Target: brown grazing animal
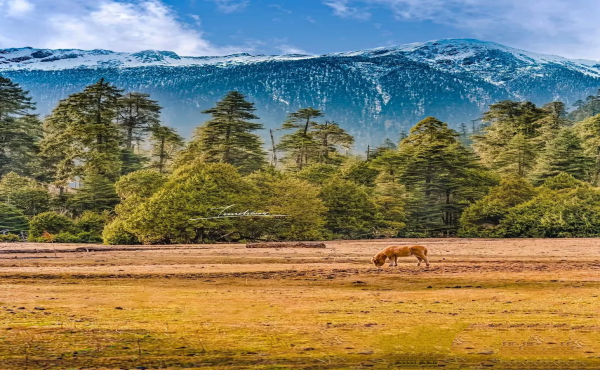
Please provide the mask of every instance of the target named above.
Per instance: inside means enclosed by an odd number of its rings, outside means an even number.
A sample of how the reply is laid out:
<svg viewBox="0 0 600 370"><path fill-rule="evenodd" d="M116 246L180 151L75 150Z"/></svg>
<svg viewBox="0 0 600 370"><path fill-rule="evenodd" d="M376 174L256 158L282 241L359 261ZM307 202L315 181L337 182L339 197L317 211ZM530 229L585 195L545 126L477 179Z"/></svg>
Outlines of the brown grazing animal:
<svg viewBox="0 0 600 370"><path fill-rule="evenodd" d="M418 266L420 266L422 261L425 261L427 267L429 267L429 262L427 257L428 251L427 247L421 246L392 246L383 250L373 257L371 261L377 266L380 267L384 265L387 258L389 258L390 262L389 267L397 266L397 258L402 257L415 256L418 260Z"/></svg>

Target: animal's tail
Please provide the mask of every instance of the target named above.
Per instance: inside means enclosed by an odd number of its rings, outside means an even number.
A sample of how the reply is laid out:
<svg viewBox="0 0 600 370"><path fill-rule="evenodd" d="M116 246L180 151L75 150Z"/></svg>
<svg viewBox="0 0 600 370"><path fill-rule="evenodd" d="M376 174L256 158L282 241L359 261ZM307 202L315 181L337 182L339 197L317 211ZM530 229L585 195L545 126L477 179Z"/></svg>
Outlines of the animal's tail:
<svg viewBox="0 0 600 370"><path fill-rule="evenodd" d="M424 255L427 256L428 254L428 249L426 248L424 248Z"/></svg>

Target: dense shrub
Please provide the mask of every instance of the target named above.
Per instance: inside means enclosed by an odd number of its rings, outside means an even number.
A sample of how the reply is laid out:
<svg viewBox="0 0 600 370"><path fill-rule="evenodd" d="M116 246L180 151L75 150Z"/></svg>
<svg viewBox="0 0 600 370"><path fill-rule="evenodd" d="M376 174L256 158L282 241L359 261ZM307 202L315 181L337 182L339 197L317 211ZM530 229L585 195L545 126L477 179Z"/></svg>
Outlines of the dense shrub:
<svg viewBox="0 0 600 370"><path fill-rule="evenodd" d="M74 222L69 217L53 212L46 212L33 217L30 222L29 227L29 235L33 238L38 238L42 236L45 231L51 234L56 235L62 232L70 232L74 230Z"/></svg>
<svg viewBox="0 0 600 370"><path fill-rule="evenodd" d="M559 190L543 189L539 195L528 202L517 206L510 210L500 224L501 236L506 237L527 237L542 238L569 237L595 237L600 236L600 189L589 186L584 186L573 189L565 189Z"/></svg>
<svg viewBox="0 0 600 370"><path fill-rule="evenodd" d="M21 239L18 235L12 234L5 234L7 235L0 234L0 243L4 243L19 242L21 241Z"/></svg>
<svg viewBox="0 0 600 370"><path fill-rule="evenodd" d="M117 219L112 222L106 225L102 234L104 244L111 245L135 245L140 243L137 237L132 233L126 230L124 226L124 221L120 219Z"/></svg>
<svg viewBox="0 0 600 370"><path fill-rule="evenodd" d="M76 221L75 225L77 229L83 232L87 232L95 234L99 237L102 233L108 219L108 215L104 213L102 214L87 211Z"/></svg>
<svg viewBox="0 0 600 370"><path fill-rule="evenodd" d="M376 206L368 194L364 187L350 181L335 177L324 185L320 192L320 196L328 210L326 213L326 226L336 237L349 238L359 238L372 237L375 225L377 224L377 217Z"/></svg>
<svg viewBox="0 0 600 370"><path fill-rule="evenodd" d="M460 235L464 237L496 237L501 236L502 231L498 230L498 225L507 214L511 208L516 206L533 198L536 194L536 190L527 180L515 177L503 179L500 185L491 189L490 193L487 196L473 204L464 211L461 217L461 226Z"/></svg>

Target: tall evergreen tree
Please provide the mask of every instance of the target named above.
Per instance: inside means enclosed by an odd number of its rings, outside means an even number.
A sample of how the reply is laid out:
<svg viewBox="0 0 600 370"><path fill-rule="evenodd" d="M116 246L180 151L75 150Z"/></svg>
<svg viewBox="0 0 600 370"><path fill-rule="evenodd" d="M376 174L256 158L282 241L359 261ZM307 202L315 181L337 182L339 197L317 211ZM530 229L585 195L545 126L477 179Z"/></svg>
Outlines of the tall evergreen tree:
<svg viewBox="0 0 600 370"><path fill-rule="evenodd" d="M590 165L590 160L584 153L580 138L576 135L572 129L567 128L563 128L558 134L547 146L539 158L537 165L531 177L535 183L542 183L548 178L553 177L563 172L569 174L575 178L581 180L586 179Z"/></svg>
<svg viewBox="0 0 600 370"><path fill-rule="evenodd" d="M130 92L121 97L118 101L119 105L117 122L124 132L125 149L133 151L135 143L144 139L146 135L155 129L160 126L160 115L162 108L156 100L151 100L149 94L134 92Z"/></svg>
<svg viewBox="0 0 600 370"><path fill-rule="evenodd" d="M282 125L282 129L286 130L295 129L294 132L284 135L279 143L278 148L286 153L285 160L292 163L299 170L313 162L315 158L319 158L319 150L322 146L323 142L319 143L311 132L311 128L318 127L318 123L313 120L325 115L322 111L310 107L301 109L288 115L286 122Z"/></svg>
<svg viewBox="0 0 600 370"><path fill-rule="evenodd" d="M457 228L460 215L463 209L471 202L483 196L485 192L485 184L474 155L461 145L458 140L459 134L455 131L448 128L447 124L432 117L429 117L418 123L411 131L400 147L399 154L403 160L399 172L399 182L405 185L408 193L407 208L412 229L426 232L436 236L442 233L454 233Z"/></svg>
<svg viewBox="0 0 600 370"><path fill-rule="evenodd" d="M68 180L84 174L96 174L115 180L121 173L121 148L122 136L116 121L118 115L121 90L101 78L98 82L85 88L83 92L77 93L60 102L45 122L46 134L42 143L42 156L54 166L53 171L58 180L64 183Z"/></svg>
<svg viewBox="0 0 600 370"><path fill-rule="evenodd" d="M583 100L578 100L574 105L575 109L569 114L569 118L575 121L580 121L594 116L600 114L600 89L596 94L588 96L585 101Z"/></svg>
<svg viewBox="0 0 600 370"><path fill-rule="evenodd" d="M598 186L600 185L600 115L596 115L577 123L573 128L581 139L584 150L587 157L591 159L590 168L589 180L593 185Z"/></svg>
<svg viewBox="0 0 600 370"><path fill-rule="evenodd" d="M524 177L535 164L536 155L540 150L540 140L538 139L542 131L543 119L554 113L549 109L542 109L529 102L503 101L490 106L490 110L483 115L483 120L485 124L479 134L473 136L474 142L474 149L485 165L492 169L505 174L516 173Z"/></svg>
<svg viewBox="0 0 600 370"><path fill-rule="evenodd" d="M319 154L318 163L328 163L332 162L331 153L337 153L338 148L342 148L348 151L354 142L354 138L343 129L335 122L327 121L323 124L314 124L314 130L313 137L319 144Z"/></svg>
<svg viewBox="0 0 600 370"><path fill-rule="evenodd" d="M266 163L266 153L263 149L260 137L252 132L262 129L263 125L259 123L249 122L260 118L254 114L255 108L253 103L248 102L243 94L233 91L228 94L212 108L201 113L213 115L211 119L197 129L193 140L183 152L179 159L179 165L188 164L198 157L209 163L226 163L235 166L243 173L249 173L264 167Z"/></svg>
<svg viewBox="0 0 600 370"><path fill-rule="evenodd" d="M42 124L35 115L31 114L35 107L27 91L23 90L19 85L6 78L0 76L0 176L13 171L25 175L37 174L35 158L38 151L38 144L42 134Z"/></svg>
<svg viewBox="0 0 600 370"><path fill-rule="evenodd" d="M165 126L161 126L152 130L151 139L151 144L152 146L151 151L152 161L150 165L151 168L156 168L161 173L166 173L175 155L184 146L184 140L173 128Z"/></svg>

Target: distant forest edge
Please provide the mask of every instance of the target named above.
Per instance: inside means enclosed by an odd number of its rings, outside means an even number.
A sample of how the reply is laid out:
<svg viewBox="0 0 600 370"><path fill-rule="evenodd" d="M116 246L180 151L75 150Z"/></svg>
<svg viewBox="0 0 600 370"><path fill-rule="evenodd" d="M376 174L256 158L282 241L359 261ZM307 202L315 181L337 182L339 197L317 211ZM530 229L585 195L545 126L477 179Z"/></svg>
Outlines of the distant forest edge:
<svg viewBox="0 0 600 370"><path fill-rule="evenodd" d="M326 112L309 107L290 112L279 128L279 138L261 125L255 106L241 92L231 91L204 113L208 118L188 142L161 121L162 107L147 93L125 92L103 78L61 101L43 121L34 112L35 105L27 92L8 78L0 77L0 232L0 241L18 241L117 244L121 245L260 241L456 236L473 237L600 237L600 93L578 102L570 114L561 101L538 106L534 103L505 100L491 105L475 129L462 125L457 131L432 116L417 123L397 141L388 140L360 156L350 153L355 141L342 124L327 120ZM258 212L287 217L213 218L220 208L235 212ZM258 134L263 130L272 139L265 143Z"/></svg>

